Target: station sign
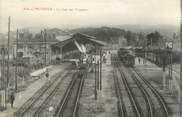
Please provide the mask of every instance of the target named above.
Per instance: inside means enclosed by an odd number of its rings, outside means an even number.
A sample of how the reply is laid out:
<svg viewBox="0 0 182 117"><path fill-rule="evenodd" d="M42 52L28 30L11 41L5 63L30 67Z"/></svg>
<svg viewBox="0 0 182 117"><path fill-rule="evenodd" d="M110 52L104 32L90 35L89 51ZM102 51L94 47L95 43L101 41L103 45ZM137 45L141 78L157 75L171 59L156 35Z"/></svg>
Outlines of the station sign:
<svg viewBox="0 0 182 117"><path fill-rule="evenodd" d="M170 42L166 42L166 49L172 49L173 47L173 42L171 40Z"/></svg>

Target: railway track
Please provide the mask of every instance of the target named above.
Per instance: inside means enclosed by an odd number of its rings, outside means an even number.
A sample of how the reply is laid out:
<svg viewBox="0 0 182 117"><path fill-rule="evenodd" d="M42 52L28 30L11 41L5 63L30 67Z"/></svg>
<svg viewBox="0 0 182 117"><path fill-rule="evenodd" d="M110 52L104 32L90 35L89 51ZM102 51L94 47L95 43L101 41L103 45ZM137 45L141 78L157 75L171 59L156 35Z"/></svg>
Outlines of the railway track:
<svg viewBox="0 0 182 117"><path fill-rule="evenodd" d="M59 82L58 79L59 81L60 77L64 76L67 72L60 72L58 73L53 76L53 80L49 81L51 82L46 82L46 84L42 87L29 99L13 114L13 117L17 117L30 116L34 113L30 111L35 111L36 109L34 108L33 110L33 108L35 105L39 107L40 105L41 107L41 105L51 93L51 91L53 91L55 87L55 84Z"/></svg>
<svg viewBox="0 0 182 117"><path fill-rule="evenodd" d="M149 81L146 80L141 73L136 70L136 68L131 69L136 73L143 82L144 85L145 83L146 87L144 88L148 89L147 88L151 90L151 93L153 93L157 99L159 103L161 108L162 108L163 112L163 117L169 117L170 115L170 113L167 105L164 99L161 94L156 90L158 89L154 89L156 88L152 86ZM160 117L162 116L161 114Z"/></svg>
<svg viewBox="0 0 182 117"><path fill-rule="evenodd" d="M59 105L56 110L54 116L55 117L76 117L78 116L79 102L83 86L84 82L84 77L87 75L83 73L86 71L81 71L78 75L78 77L74 78L70 83L65 93L63 98L59 104Z"/></svg>
<svg viewBox="0 0 182 117"><path fill-rule="evenodd" d="M121 65L115 62L114 67L117 68L118 68L118 70L121 76L122 80L123 83L128 95L131 105L133 109L133 111L136 117L144 117L143 113L142 112L141 108L138 103L132 90L131 87L130 87L126 77L123 71L120 69ZM121 111L123 114L124 112L123 108L122 107L124 106L120 106L120 108L118 109L122 108L122 110L120 110L119 109L119 113ZM118 81L121 82L120 79L121 81L121 79L117 77ZM119 61L116 57L115 60ZM123 115L123 117L125 117L124 113ZM122 103L121 105L123 105Z"/></svg>
<svg viewBox="0 0 182 117"><path fill-rule="evenodd" d="M164 99L160 93L143 77L141 73L140 73L135 69L130 68L126 68L124 67L131 75L132 78L134 82L140 90L143 95L143 97L145 101L147 109L147 115L144 116L151 117L169 117L169 110L167 105ZM120 73L122 77L123 82L128 93L128 95L130 99L133 109L137 117L143 117L144 115L143 113L142 115L142 110L139 104L138 103L136 98L134 96L136 95L132 91L132 87L131 89L128 83L127 84L127 79L124 73L125 70L123 70L120 68L121 66L119 62L119 60L117 60L118 62L119 63L115 63L115 67L117 67L118 68ZM122 101L117 102L120 103L117 105L121 105L118 107L119 111L119 115L123 115L121 117L126 116L123 105L124 105ZM120 95L118 90L121 90L116 82L121 82L114 77L116 90L116 92L119 100L122 95L121 93ZM114 58L116 59L118 58ZM116 74L115 72L114 74ZM123 114L124 112L125 114Z"/></svg>
<svg viewBox="0 0 182 117"><path fill-rule="evenodd" d="M118 107L119 117L126 117L127 116L126 109L125 104L124 106L123 96L121 91L122 91L121 85L119 84L121 84L117 76L115 75L117 74L116 71L117 73L116 68L114 68L114 70L113 74L115 87L116 95L118 99L117 105ZM112 59L112 64L115 65L115 64Z"/></svg>
<svg viewBox="0 0 182 117"><path fill-rule="evenodd" d="M127 115L125 106L123 100L122 96L123 96L121 92L121 90L120 83L118 82L120 82L117 77L116 75L113 75L114 76L114 80L116 93L118 100L118 108L119 116L122 117L126 117ZM115 74L116 70L114 73Z"/></svg>
<svg viewBox="0 0 182 117"><path fill-rule="evenodd" d="M71 79L72 79L77 76L77 73L73 73L72 75L71 73L72 77L70 75L66 74L67 75L63 77L65 78L63 78L56 84L55 85L55 86L49 95L50 96L47 96L43 103L37 108L36 107L36 111L33 113L33 117L39 117L44 116L42 117L47 116L51 116L51 114L54 115L48 111L50 106L51 107L53 107L53 109L57 107L58 105L55 103L53 102L57 101L55 102L59 102L60 99L62 99L62 95L65 89L66 86L67 88L67 84L65 84L71 81ZM49 106L48 108L47 106L48 104ZM53 103L54 103L53 105L52 103ZM46 113L47 112L49 113Z"/></svg>
<svg viewBox="0 0 182 117"><path fill-rule="evenodd" d="M147 109L148 113L147 111L148 115L147 113L148 117L156 117L154 113L155 109L154 110L154 105L150 96L148 93L147 89L143 86L143 85L138 79L135 75L135 74L132 73L132 71L130 72L134 81L135 82L142 93L144 98L147 105Z"/></svg>
<svg viewBox="0 0 182 117"><path fill-rule="evenodd" d="M126 91L127 90L129 97L130 100L135 114L136 114L136 117L144 117L144 115L143 115L141 107L140 107L138 102L130 86L129 85L128 80L127 82L127 78L122 70L119 68L119 71L121 75L123 82L125 86ZM119 65L118 67L120 67Z"/></svg>

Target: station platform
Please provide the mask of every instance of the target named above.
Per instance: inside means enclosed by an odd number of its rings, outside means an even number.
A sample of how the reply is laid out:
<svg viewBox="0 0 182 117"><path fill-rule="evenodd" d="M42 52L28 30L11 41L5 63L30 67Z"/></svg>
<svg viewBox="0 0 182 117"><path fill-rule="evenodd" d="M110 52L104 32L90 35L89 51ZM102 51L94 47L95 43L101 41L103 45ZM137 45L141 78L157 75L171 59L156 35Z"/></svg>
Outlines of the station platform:
<svg viewBox="0 0 182 117"><path fill-rule="evenodd" d="M146 66L144 67L148 69L153 69L160 68L158 66L151 62L145 59L140 57L136 57L135 62L135 67L140 67L138 68Z"/></svg>
<svg viewBox="0 0 182 117"><path fill-rule="evenodd" d="M100 93L97 89L97 101L95 98L95 71L89 72L87 74L87 78L86 76L85 81L82 93L79 110L80 110L79 117L118 117L117 114L118 114L117 105L117 97L115 93L115 87L113 77L113 67L111 63L111 54L107 54L106 57L106 63L103 62L102 67L102 89ZM94 70L94 65L93 68Z"/></svg>
<svg viewBox="0 0 182 117"><path fill-rule="evenodd" d="M23 105L29 98L33 96L35 92L39 90L48 80L49 79L46 79L45 75L41 75L41 77L37 80L31 84L26 88L26 90L19 92L15 94L15 99L14 104L12 109L9 102L7 105L7 109L4 111L0 112L0 117L11 117L15 111ZM63 64L65 65L61 65L53 66L49 67L49 72L50 78L55 74L59 72L61 72L65 70L65 68L66 68L70 65L68 64ZM42 70L38 70L39 73Z"/></svg>
<svg viewBox="0 0 182 117"><path fill-rule="evenodd" d="M151 71L152 70L160 72L162 75L163 70L162 72L163 69L160 67L159 67L153 63L147 60L144 60L144 59L140 57L136 57L135 62L135 67L137 67L139 69L145 69L146 73L148 69L148 71ZM179 94L180 90L180 65L178 64L173 64L172 80L171 85L171 90L177 90ZM166 68L166 79L168 75L168 65ZM154 75L153 73L152 75ZM161 80L160 78L159 80ZM169 88L168 86L167 88ZM143 62L144 61L146 62Z"/></svg>

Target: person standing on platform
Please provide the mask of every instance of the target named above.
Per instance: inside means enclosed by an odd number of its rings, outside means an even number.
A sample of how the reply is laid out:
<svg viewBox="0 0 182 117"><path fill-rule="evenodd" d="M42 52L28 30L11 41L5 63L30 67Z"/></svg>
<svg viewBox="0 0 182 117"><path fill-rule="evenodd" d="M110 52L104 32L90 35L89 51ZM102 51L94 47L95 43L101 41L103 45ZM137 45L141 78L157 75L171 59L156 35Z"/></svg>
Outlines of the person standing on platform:
<svg viewBox="0 0 182 117"><path fill-rule="evenodd" d="M138 61L140 65L140 58L138 58Z"/></svg>
<svg viewBox="0 0 182 117"><path fill-rule="evenodd" d="M10 96L10 98L11 108L13 108L13 106L15 98L13 91Z"/></svg>
<svg viewBox="0 0 182 117"><path fill-rule="evenodd" d="M48 80L49 80L49 72L47 68L46 70L46 74L45 75Z"/></svg>
<svg viewBox="0 0 182 117"><path fill-rule="evenodd" d="M105 54L103 58L104 63L106 63L106 59Z"/></svg>

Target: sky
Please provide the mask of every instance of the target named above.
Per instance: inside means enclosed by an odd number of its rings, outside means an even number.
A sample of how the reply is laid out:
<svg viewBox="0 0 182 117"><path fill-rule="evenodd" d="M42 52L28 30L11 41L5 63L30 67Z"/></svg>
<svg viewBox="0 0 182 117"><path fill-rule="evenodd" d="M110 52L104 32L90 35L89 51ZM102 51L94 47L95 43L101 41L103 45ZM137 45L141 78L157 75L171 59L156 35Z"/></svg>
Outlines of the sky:
<svg viewBox="0 0 182 117"><path fill-rule="evenodd" d="M12 30L17 28L30 27L52 27L65 28L81 26L86 27L102 26L127 25L133 24L148 25L179 25L180 21L180 0L0 0L0 32L7 32L8 16L11 16L11 26Z"/></svg>

